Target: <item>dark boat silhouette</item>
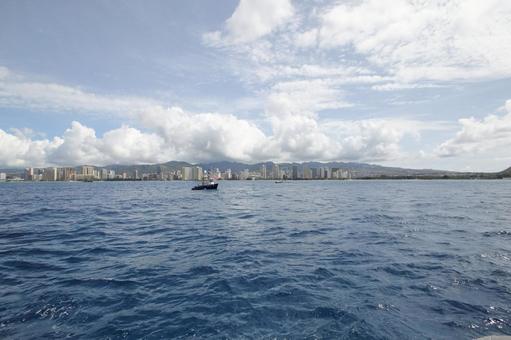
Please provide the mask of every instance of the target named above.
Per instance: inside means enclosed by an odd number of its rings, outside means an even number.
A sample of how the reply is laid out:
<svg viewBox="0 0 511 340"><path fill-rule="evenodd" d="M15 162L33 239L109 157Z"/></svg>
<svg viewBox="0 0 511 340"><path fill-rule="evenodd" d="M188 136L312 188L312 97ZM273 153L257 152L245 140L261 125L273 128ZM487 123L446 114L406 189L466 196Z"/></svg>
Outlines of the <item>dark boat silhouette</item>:
<svg viewBox="0 0 511 340"><path fill-rule="evenodd" d="M216 190L218 186L218 183L216 183L212 180L206 181L203 177L201 184L199 184L193 187L192 190Z"/></svg>

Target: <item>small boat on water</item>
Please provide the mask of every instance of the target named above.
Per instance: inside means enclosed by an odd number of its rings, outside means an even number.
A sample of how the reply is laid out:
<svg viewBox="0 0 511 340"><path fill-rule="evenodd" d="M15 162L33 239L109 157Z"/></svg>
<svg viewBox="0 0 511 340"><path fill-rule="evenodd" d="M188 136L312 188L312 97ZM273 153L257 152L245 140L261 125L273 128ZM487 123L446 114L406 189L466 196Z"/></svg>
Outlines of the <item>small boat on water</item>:
<svg viewBox="0 0 511 340"><path fill-rule="evenodd" d="M216 183L212 180L206 181L203 179L201 183L202 184L197 185L192 188L192 190L217 190L218 184L219 183Z"/></svg>
<svg viewBox="0 0 511 340"><path fill-rule="evenodd" d="M284 183L284 181L282 180L279 180L275 181L275 183Z"/></svg>

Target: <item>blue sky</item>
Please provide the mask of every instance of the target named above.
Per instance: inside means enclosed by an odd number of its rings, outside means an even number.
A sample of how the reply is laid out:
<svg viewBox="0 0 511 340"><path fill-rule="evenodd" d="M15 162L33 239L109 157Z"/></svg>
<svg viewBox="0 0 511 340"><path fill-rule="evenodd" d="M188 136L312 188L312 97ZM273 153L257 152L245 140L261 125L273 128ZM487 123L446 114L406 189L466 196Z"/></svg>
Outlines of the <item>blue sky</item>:
<svg viewBox="0 0 511 340"><path fill-rule="evenodd" d="M225 159L248 162L267 161L355 161L411 167L465 170L499 170L511 165L511 4L504 0L484 1L341 1L247 0L243 1L72 1L1 1L0 10L0 166L31 166L161 162L169 160L202 161Z"/></svg>

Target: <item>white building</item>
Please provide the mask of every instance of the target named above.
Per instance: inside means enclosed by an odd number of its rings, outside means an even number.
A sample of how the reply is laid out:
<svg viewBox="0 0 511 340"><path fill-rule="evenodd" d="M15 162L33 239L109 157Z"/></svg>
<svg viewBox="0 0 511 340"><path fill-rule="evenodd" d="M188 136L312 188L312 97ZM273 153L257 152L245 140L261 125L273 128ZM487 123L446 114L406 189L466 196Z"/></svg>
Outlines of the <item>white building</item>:
<svg viewBox="0 0 511 340"><path fill-rule="evenodd" d="M306 167L304 167L303 170L303 178L306 179L312 179L312 173L310 168Z"/></svg>
<svg viewBox="0 0 511 340"><path fill-rule="evenodd" d="M81 172L82 178L93 178L95 174L94 175L95 169L93 166L82 166L81 168Z"/></svg>
<svg viewBox="0 0 511 340"><path fill-rule="evenodd" d="M227 180L231 180L232 178L232 173L231 169L227 169L224 174L223 177L223 178Z"/></svg>
<svg viewBox="0 0 511 340"><path fill-rule="evenodd" d="M58 176L58 172L57 168L53 167L49 167L51 168L47 168L44 170L43 179L45 181L57 181Z"/></svg>
<svg viewBox="0 0 511 340"><path fill-rule="evenodd" d="M193 179L192 174L192 167L183 167L181 171L182 180L191 180Z"/></svg>
<svg viewBox="0 0 511 340"><path fill-rule="evenodd" d="M240 174L240 180L244 180L248 179L250 175L249 170L250 169L247 169L243 170Z"/></svg>
<svg viewBox="0 0 511 340"><path fill-rule="evenodd" d="M275 179L281 179L281 173L278 164L273 164L272 173L272 178Z"/></svg>
<svg viewBox="0 0 511 340"><path fill-rule="evenodd" d="M108 178L108 170L103 168L102 170L101 168L100 176L101 180L107 180Z"/></svg>
<svg viewBox="0 0 511 340"><path fill-rule="evenodd" d="M6 181L6 173L0 173L0 181Z"/></svg>
<svg viewBox="0 0 511 340"><path fill-rule="evenodd" d="M196 166L192 168L192 180L202 180L203 178L203 169L201 167L197 166Z"/></svg>
<svg viewBox="0 0 511 340"><path fill-rule="evenodd" d="M266 165L264 164L262 164L261 169L261 178L263 179L267 179L267 172Z"/></svg>

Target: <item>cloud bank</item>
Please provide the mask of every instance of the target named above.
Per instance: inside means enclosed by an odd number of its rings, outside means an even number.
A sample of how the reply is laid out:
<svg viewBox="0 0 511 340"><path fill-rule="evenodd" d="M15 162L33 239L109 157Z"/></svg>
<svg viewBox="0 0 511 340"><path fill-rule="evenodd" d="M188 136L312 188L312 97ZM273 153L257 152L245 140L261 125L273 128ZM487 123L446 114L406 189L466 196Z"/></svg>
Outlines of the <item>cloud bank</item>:
<svg viewBox="0 0 511 340"><path fill-rule="evenodd" d="M149 132L125 125L107 132L99 137L93 129L75 121L63 134L52 139L31 137L17 131L7 132L0 129L0 165L11 167L93 164L98 165L156 163L172 160L182 160L194 162L218 160L227 160L251 162L270 160L281 161L326 160L361 160L370 161L400 157L399 143L402 137L410 133L402 127L409 125L417 126L417 122L397 121L379 121L365 120L340 123L320 123L314 117L302 115L287 115L283 117L271 117L273 134L267 135L253 123L229 115L214 113L205 113L195 114L186 112L179 108L154 109L139 114L140 122Z"/></svg>
<svg viewBox="0 0 511 340"><path fill-rule="evenodd" d="M440 156L445 157L452 157L467 154L475 154L498 149L503 150L508 150L511 145L511 100L508 100L502 110L506 112L502 115L491 114L482 119L477 119L473 117L460 119L459 122L461 128L454 137L444 142L436 149L436 153Z"/></svg>

